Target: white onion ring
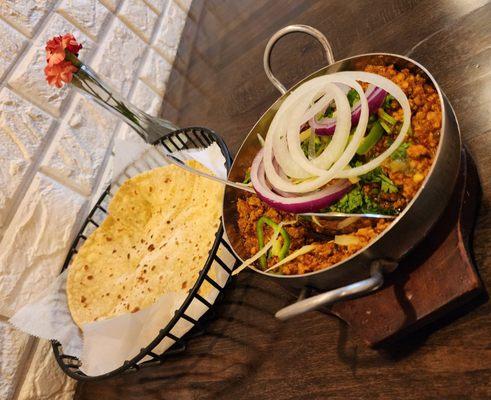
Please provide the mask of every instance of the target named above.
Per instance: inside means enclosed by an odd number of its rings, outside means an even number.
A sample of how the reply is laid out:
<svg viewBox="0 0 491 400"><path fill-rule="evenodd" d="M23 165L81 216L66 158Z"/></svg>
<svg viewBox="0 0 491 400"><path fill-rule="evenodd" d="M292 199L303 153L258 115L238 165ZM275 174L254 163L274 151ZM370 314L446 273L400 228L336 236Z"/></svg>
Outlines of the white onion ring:
<svg viewBox="0 0 491 400"><path fill-rule="evenodd" d="M317 189L326 184L336 176L349 162L355 153L364 135L368 121L368 104L363 90L356 80L349 77L338 77L337 74L333 74L315 78L296 88L285 101L286 107L281 106L272 122L266 138L264 149L264 163L266 174L268 179L275 188L292 193L306 193ZM286 174L292 177L286 170L289 166L284 164L284 159L288 158L298 167L301 162L302 158L298 153L294 153L286 146L288 157L283 153L285 146L281 150L277 147L273 150L273 141L270 137L280 137L281 131L277 129L278 123L277 117L288 121L287 115L301 99L307 96L312 98L319 93L319 86L324 90L323 84L332 82L341 83L348 85L355 89L360 95L361 114L360 119L354 135L350 143L335 163L327 170L316 176L310 173L306 176L314 179L297 184L290 183L291 181L283 179L276 173L272 163L273 154L280 166ZM351 128L351 112L346 115L338 115L338 124L344 126L348 123ZM301 141L297 133L297 141ZM348 121L342 121L343 118ZM291 102L287 103L291 98Z"/></svg>
<svg viewBox="0 0 491 400"><path fill-rule="evenodd" d="M265 187L273 193L296 194L314 192L336 178L346 178L362 175L377 167L398 148L403 141L410 125L411 112L408 100L404 93L396 84L384 77L371 73L356 71L358 72L341 72L314 78L298 87L283 101L271 123L265 141L262 157L266 178L270 182L272 189ZM366 94L357 81L367 82L391 94L399 103L403 109L404 119L400 132L390 147L375 159L357 168L349 168L349 163L353 157L365 133L368 122L369 110ZM335 132L331 142L318 157L310 159L302 152L298 128L328 105L334 98L337 110ZM351 125L351 109L344 92L348 86L355 89L360 96L360 118L351 142L346 146ZM292 183L292 179L306 179L299 183ZM278 163L280 170L274 165L273 160ZM292 202L296 198L288 197ZM342 91L337 85L342 85Z"/></svg>
<svg viewBox="0 0 491 400"><path fill-rule="evenodd" d="M331 118L327 117L317 121L313 116L308 122L309 125L314 132L321 136L332 135L335 129L337 119L334 117ZM381 105L387 93L386 91L371 84L370 84L365 92L365 93L369 106L370 113L374 113ZM360 109L359 102L356 102L351 109L351 124L357 124L360 116Z"/></svg>
<svg viewBox="0 0 491 400"><path fill-rule="evenodd" d="M319 106L307 113L303 111L309 105L309 96L303 99L297 103L297 108L293 110L289 118L291 122L287 128L287 141L289 149L293 159L306 171L313 175L323 175L326 171L342 153L347 143L351 126L351 109L347 98L343 91L335 85L331 83L326 83L326 90L331 90L335 101L340 122L336 125L335 131L331 142L317 158L310 160L304 155L299 138L298 127L304 122L314 115L321 104L327 106L330 102L330 98L318 101Z"/></svg>
<svg viewBox="0 0 491 400"><path fill-rule="evenodd" d="M267 134L264 147L270 159L273 157L273 146L275 150L275 157L282 169L289 177L301 179L308 178L310 174L297 165L291 157L286 140L286 131L287 113L292 105L301 98L302 93L294 90L283 102L274 117L271 123ZM319 91L320 84L315 78L301 86L308 90ZM281 137L281 133L283 133L284 138Z"/></svg>
<svg viewBox="0 0 491 400"><path fill-rule="evenodd" d="M345 178L363 175L376 168L382 164L384 160L388 158L402 143L410 126L411 120L411 111L409 101L401 88L388 79L376 74L364 72L346 72L337 73L349 77L355 77L360 80L366 82L371 83L383 89L392 95L399 103L403 111L403 123L398 135L394 141L388 149L374 159L359 167L353 168L343 171L336 176L339 178Z"/></svg>

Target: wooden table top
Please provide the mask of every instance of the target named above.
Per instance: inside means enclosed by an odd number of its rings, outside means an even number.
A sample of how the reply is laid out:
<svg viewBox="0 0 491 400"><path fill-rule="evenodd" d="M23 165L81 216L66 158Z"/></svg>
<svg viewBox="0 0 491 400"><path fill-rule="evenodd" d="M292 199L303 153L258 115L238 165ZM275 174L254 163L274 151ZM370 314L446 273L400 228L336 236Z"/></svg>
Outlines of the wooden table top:
<svg viewBox="0 0 491 400"><path fill-rule="evenodd" d="M234 153L248 131L279 94L267 79L262 67L262 56L267 40L278 29L292 23L308 24L322 31L331 41L336 59L358 54L380 51L410 56L427 67L437 79L456 111L465 144L476 161L481 178L483 197L474 237L474 257L485 286L491 287L491 45L491 3L484 1L455 0L409 1L354 1L338 0L322 1L194 0L163 104L163 115L182 126L208 126L223 136ZM388 399L399 398L478 399L491 398L491 306L489 302L460 311L414 334L402 342L382 350L368 349L343 322L320 312L312 312L284 323L274 320L274 312L292 300L282 288L250 272L244 272L229 288L223 301L217 308L217 317L209 326L207 334L191 341L186 352L163 365L109 380L78 385L76 399L89 399L310 399ZM288 87L307 74L323 66L325 61L319 44L306 35L296 34L281 40L273 51L272 66L280 80Z"/></svg>

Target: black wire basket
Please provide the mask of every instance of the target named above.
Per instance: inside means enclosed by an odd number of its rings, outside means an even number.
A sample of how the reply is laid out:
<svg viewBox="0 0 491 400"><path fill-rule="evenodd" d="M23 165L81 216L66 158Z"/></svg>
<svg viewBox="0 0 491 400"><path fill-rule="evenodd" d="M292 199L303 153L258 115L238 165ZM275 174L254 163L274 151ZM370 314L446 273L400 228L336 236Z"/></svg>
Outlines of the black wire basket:
<svg viewBox="0 0 491 400"><path fill-rule="evenodd" d="M231 278L231 272L238 266L239 261L223 236L223 226L221 223L205 264L194 286L189 290L186 298L171 320L160 331L156 338L144 348L133 358L124 362L120 367L102 375L92 376L87 375L80 370L81 363L78 358L63 353L62 345L57 341L53 340L52 345L55 357L62 370L70 377L82 381L92 381L112 377L120 374L138 370L142 368L161 364L172 356L185 350L187 340L203 331L203 324L210 316L210 311L214 303L220 300L224 289ZM171 132L153 144L162 146L171 153L185 149L203 148L217 142L225 159L225 165L228 172L232 162L231 155L224 141L215 133L209 129L192 127ZM62 272L69 266L73 257L91 232L95 230L107 215L107 206L115 192L122 182L117 182L106 189L93 208L84 222L69 251L63 267ZM132 173L128 168L123 172L122 181L148 169L161 165L162 159L155 155L152 165L145 161L146 165L139 167L137 162L131 165ZM202 285L206 281L219 292L213 304L198 293ZM206 313L198 320L190 316L187 312L190 305L195 300L206 306ZM228 276L223 286L209 273L212 265L218 266L223 269ZM184 336L179 337L172 333L173 328L183 319L193 326ZM170 340L174 343L170 348L159 354L156 348L163 340ZM217 254L225 252L233 258L233 263L227 263ZM159 151L156 145L155 150Z"/></svg>

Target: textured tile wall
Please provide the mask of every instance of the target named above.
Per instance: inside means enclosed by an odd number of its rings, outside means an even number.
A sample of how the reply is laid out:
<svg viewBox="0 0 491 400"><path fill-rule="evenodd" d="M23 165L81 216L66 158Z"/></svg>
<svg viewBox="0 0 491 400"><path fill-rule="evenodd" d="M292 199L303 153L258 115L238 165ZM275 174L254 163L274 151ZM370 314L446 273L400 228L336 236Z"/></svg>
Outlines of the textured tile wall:
<svg viewBox="0 0 491 400"><path fill-rule="evenodd" d="M63 375L56 364L48 342L32 338L11 328L6 321L20 306L34 299L59 272L68 247L93 198L100 190L107 172L110 149L115 135L135 138L133 134L111 115L67 87L61 90L47 86L43 75L46 39L71 31L84 46L80 57L116 89L138 106L154 115L159 110L191 0L0 0L0 138L0 399L68 399L73 397L75 383Z"/></svg>

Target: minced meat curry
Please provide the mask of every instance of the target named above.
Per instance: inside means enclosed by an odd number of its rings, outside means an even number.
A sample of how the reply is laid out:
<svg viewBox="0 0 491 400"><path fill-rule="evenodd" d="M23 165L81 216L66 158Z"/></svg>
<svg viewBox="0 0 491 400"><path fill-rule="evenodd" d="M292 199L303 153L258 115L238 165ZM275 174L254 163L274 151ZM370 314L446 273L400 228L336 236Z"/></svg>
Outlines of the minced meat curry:
<svg viewBox="0 0 491 400"><path fill-rule="evenodd" d="M400 87L408 98L411 109L411 128L402 145L384 161L382 165L366 174L352 180L353 185L350 191L325 210L349 213L378 213L386 215L395 215L401 212L416 194L429 171L436 153L439 141L442 118L439 96L434 87L419 74L415 74L406 69L399 70L392 66L368 65L365 70L382 76L389 79ZM290 253L307 245L315 245L310 252L299 256L277 268L273 272L287 275L308 273L329 267L349 257L367 245L390 225L390 219L349 218L332 220L303 217L277 210L267 205L255 195L247 194L237 200L237 208L239 217L237 223L243 242L244 248L248 255L253 256L260 250L258 235L264 235L263 243L270 238L281 222L287 223L280 228L288 232ZM379 123L383 131L377 142L363 155L356 155L349 165L355 166L374 158L389 147L398 131L403 119L402 109L397 101L388 94L376 115L371 115L368 129ZM258 266L263 270L278 263L278 255L271 250L267 258L263 256ZM258 220L264 216L273 223L261 225L261 232L258 232Z"/></svg>

